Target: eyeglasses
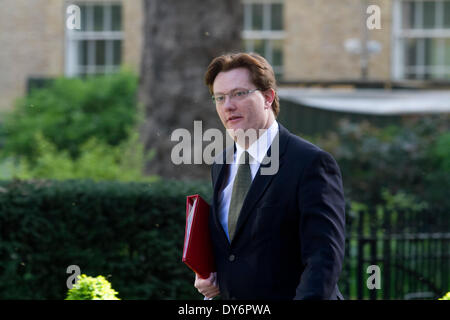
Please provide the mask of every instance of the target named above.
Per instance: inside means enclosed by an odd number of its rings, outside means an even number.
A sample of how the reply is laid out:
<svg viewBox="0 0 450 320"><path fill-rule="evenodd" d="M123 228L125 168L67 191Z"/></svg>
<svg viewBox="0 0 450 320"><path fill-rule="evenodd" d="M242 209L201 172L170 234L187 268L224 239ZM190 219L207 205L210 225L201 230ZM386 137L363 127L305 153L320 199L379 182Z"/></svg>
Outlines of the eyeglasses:
<svg viewBox="0 0 450 320"><path fill-rule="evenodd" d="M248 90L238 89L234 90L231 92L227 94L220 94L212 95L212 99L215 104L218 105L223 105L228 94L230 96L230 100L238 101L242 100L250 94L261 89L258 88L256 89Z"/></svg>

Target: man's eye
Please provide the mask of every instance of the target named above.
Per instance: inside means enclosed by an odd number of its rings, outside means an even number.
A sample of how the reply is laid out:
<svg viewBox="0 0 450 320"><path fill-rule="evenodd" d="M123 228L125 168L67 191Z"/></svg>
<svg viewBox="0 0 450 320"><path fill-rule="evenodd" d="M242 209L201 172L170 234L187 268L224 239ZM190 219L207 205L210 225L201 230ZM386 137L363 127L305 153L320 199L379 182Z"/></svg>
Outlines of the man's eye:
<svg viewBox="0 0 450 320"><path fill-rule="evenodd" d="M233 95L240 97L245 95L247 93L244 91L239 91L237 92Z"/></svg>
<svg viewBox="0 0 450 320"><path fill-rule="evenodd" d="M215 99L216 101L220 102L224 101L225 97L223 96L216 96Z"/></svg>

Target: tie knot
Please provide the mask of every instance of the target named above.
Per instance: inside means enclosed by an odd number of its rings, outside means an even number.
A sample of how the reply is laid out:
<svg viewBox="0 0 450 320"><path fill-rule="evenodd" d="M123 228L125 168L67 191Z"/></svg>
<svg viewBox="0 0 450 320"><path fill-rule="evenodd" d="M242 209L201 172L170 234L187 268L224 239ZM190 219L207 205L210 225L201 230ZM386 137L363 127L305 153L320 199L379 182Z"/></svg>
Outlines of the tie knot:
<svg viewBox="0 0 450 320"><path fill-rule="evenodd" d="M248 152L246 151L244 151L241 155L238 163L239 165L244 164L249 164L250 162L250 156Z"/></svg>

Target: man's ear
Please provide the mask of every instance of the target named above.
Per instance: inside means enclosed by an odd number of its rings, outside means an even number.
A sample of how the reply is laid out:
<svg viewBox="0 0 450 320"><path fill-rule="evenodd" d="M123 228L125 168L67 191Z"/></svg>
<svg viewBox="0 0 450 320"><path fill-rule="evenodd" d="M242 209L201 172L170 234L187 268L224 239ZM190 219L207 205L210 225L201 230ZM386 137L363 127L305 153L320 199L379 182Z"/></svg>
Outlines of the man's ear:
<svg viewBox="0 0 450 320"><path fill-rule="evenodd" d="M273 88L270 88L262 92L265 99L265 106L269 107L270 109L272 106L272 104L275 98L275 92Z"/></svg>

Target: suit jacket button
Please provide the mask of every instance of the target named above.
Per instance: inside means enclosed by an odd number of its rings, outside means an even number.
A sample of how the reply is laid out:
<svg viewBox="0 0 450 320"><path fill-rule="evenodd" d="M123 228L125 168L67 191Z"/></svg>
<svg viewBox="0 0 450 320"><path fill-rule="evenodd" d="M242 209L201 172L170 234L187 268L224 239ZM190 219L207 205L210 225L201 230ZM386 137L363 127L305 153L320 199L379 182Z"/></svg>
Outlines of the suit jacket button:
<svg viewBox="0 0 450 320"><path fill-rule="evenodd" d="M236 256L233 254L232 253L229 257L229 261L232 262L236 259Z"/></svg>

